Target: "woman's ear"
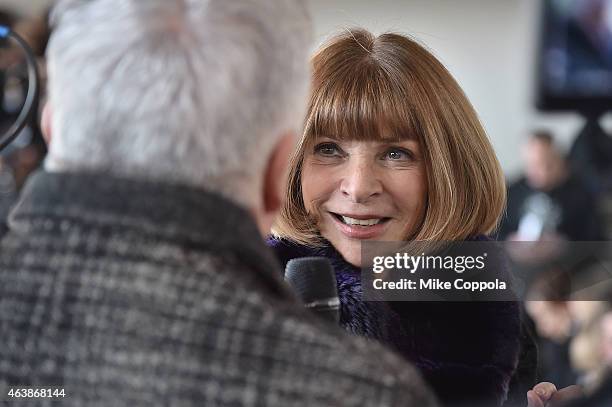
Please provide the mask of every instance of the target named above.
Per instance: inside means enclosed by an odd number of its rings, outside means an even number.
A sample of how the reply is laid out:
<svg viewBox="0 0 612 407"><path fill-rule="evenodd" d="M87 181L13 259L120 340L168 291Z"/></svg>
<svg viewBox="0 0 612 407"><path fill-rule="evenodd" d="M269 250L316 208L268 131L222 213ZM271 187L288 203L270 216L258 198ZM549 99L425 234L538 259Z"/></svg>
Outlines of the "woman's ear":
<svg viewBox="0 0 612 407"><path fill-rule="evenodd" d="M41 122L40 126L43 137L48 146L50 143L52 136L52 109L49 103L50 102L46 102L43 108L41 116Z"/></svg>

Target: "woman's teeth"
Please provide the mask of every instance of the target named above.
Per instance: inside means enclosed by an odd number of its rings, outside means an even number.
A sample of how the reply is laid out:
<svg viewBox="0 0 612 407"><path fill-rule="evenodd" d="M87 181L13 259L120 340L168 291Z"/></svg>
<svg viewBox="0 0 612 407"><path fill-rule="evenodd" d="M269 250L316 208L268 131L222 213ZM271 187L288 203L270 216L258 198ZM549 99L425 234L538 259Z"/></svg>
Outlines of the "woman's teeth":
<svg viewBox="0 0 612 407"><path fill-rule="evenodd" d="M365 219L357 219L344 216L341 216L342 220L345 224L351 225L368 226L372 226L377 224L381 222L383 218Z"/></svg>

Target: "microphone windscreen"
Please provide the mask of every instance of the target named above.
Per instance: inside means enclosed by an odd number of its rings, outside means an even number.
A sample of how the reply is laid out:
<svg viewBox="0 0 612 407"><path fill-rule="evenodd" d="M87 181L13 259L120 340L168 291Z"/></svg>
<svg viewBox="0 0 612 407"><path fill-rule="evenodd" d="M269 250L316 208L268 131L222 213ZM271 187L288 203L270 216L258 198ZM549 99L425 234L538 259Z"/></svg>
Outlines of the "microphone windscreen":
<svg viewBox="0 0 612 407"><path fill-rule="evenodd" d="M286 265L285 278L287 282L294 290L300 299L306 304L321 300L338 297L337 286L334 272L330 262L327 258L321 257L305 257L290 260Z"/></svg>

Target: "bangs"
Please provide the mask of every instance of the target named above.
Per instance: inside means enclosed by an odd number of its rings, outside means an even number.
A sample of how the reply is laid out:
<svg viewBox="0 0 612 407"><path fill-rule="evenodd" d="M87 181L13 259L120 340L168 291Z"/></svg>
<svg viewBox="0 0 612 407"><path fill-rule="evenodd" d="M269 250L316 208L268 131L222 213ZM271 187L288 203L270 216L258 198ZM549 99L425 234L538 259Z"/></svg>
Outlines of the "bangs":
<svg viewBox="0 0 612 407"><path fill-rule="evenodd" d="M315 66L315 80L307 118L305 125L305 134L310 140L325 137L342 140L376 141L387 142L419 139L419 128L414 109L409 97L411 92L406 88L406 83L391 80L377 64L369 61L359 64L342 63L344 69L337 70L331 75L326 71L323 75L326 79L317 83L317 74Z"/></svg>

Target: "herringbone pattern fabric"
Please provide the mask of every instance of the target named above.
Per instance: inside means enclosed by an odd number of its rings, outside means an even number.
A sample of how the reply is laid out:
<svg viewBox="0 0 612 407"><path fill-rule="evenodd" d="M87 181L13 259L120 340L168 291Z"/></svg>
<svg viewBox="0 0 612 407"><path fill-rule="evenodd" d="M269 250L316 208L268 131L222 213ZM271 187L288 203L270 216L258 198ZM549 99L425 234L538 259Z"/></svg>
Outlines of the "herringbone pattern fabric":
<svg viewBox="0 0 612 407"><path fill-rule="evenodd" d="M115 179L100 175L37 174L9 219L10 230L0 241L0 385L57 385L65 388L66 396L59 405L82 406L162 405L185 406L432 406L432 398L413 369L376 345L344 335L341 330L323 325L304 311L283 283L276 264L245 211L212 194L181 187ZM26 405L54 405L49 399L39 399Z"/></svg>

